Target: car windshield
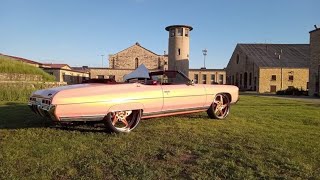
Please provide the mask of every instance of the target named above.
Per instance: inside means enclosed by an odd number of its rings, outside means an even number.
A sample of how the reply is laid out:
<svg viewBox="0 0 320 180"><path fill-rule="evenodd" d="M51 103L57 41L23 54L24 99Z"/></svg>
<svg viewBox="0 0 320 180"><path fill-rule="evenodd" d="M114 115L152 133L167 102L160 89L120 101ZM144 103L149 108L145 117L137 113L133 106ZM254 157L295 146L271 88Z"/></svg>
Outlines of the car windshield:
<svg viewBox="0 0 320 180"><path fill-rule="evenodd" d="M159 71L161 72L154 72L150 73L150 78L153 80L157 81L157 83L164 85L184 84L187 84L189 81L189 79L183 75L178 72L174 71L163 71L165 72Z"/></svg>

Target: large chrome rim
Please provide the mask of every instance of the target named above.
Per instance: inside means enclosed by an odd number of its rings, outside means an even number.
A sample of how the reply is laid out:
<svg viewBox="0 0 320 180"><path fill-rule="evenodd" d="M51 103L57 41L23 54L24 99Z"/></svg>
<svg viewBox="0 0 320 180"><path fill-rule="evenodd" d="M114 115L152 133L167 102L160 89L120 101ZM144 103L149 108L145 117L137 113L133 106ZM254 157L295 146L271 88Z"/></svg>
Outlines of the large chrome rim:
<svg viewBox="0 0 320 180"><path fill-rule="evenodd" d="M217 118L224 118L228 115L229 111L229 107L230 103L229 99L226 95L220 94L219 94L215 97L214 102L214 113Z"/></svg>
<svg viewBox="0 0 320 180"><path fill-rule="evenodd" d="M128 111L120 111L112 112L111 115L111 122L114 127L119 131L124 132L128 132L135 128L137 124L138 124L137 119L140 118L140 113L134 113L134 112L130 110Z"/></svg>

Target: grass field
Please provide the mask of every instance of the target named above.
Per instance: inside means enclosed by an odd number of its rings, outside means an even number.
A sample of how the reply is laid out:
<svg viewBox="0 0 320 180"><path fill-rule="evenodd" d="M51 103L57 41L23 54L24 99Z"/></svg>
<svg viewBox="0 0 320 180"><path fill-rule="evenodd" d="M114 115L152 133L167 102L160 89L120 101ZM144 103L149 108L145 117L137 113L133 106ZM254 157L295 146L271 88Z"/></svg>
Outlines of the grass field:
<svg viewBox="0 0 320 180"><path fill-rule="evenodd" d="M49 123L33 115L24 103L16 103L0 102L0 179L19 179L23 178L32 179L93 179L126 179L130 178L139 179L167 179L171 178L182 179L244 178L249 179L263 178L296 179L320 179L320 104L315 104L308 102L242 95L239 104L232 106L230 117L225 120L216 121L208 119L205 113L145 120L130 134L106 134L102 128L79 127L67 129L48 127Z"/></svg>

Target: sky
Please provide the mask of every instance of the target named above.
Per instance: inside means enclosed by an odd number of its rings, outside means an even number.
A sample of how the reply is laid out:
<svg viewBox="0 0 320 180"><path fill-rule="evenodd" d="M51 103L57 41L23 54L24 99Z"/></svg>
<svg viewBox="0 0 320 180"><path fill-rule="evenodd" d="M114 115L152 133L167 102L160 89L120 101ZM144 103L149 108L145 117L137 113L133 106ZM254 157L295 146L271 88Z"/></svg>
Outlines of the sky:
<svg viewBox="0 0 320 180"><path fill-rule="evenodd" d="M268 43L305 44L309 43L309 31L313 30L316 23L320 28L320 0L314 0L187 0L0 0L0 53L21 57L41 62L64 63L74 66L88 66L95 67L108 66L107 58L109 54L114 54L138 42L144 47L158 54L162 54L168 50L168 33L164 28L169 25L180 24L190 25L194 28L190 35L190 68L198 68L203 67L203 58L202 49L207 49L206 68L222 68L226 67L237 43Z"/></svg>

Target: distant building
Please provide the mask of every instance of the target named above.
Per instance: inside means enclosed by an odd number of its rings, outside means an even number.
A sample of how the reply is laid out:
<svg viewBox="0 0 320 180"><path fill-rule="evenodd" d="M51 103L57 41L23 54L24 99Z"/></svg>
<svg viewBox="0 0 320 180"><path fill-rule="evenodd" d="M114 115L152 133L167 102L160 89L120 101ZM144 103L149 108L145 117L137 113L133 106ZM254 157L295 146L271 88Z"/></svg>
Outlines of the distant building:
<svg viewBox="0 0 320 180"><path fill-rule="evenodd" d="M189 69L189 78L194 81L195 84L226 84L226 71L223 69L205 69L201 68L203 69Z"/></svg>
<svg viewBox="0 0 320 180"><path fill-rule="evenodd" d="M310 56L309 55L309 44L237 44L237 45L226 68L227 84L232 84L237 86L243 90L252 90L261 93L270 92L274 92L292 87L300 88L305 90L308 89Z"/></svg>
<svg viewBox="0 0 320 180"><path fill-rule="evenodd" d="M139 65L143 64L150 70L148 71L168 70L168 55L159 55L143 47L138 43L137 43L132 46L117 53L109 56L109 68L93 67L89 67L90 73L90 78L109 79L107 78L114 79L118 82L122 82L125 75L135 70ZM226 84L226 74L224 69L188 69L189 74L188 75L191 80L193 79L195 83L204 84L213 84L213 82L220 84ZM207 78L204 82L203 78ZM199 79L195 79L196 76Z"/></svg>
<svg viewBox="0 0 320 180"><path fill-rule="evenodd" d="M109 68L95 67L90 67L90 78L96 78L105 79L109 78L114 79L119 82L123 81L123 77L136 69L139 65L144 64L150 71L154 71L168 69L168 57L166 54L162 55L159 55L143 47L139 43L135 43L135 44L121 51L109 56Z"/></svg>
<svg viewBox="0 0 320 180"><path fill-rule="evenodd" d="M89 70L87 69L75 69L66 64L42 64L41 68L46 72L51 75L55 76L57 82L67 82L67 84L77 84L81 83L85 80L89 79Z"/></svg>
<svg viewBox="0 0 320 180"><path fill-rule="evenodd" d="M320 94L320 50L320 28L315 27L317 28L316 29L312 31L310 31L310 72L309 76L310 80L309 87L309 95L311 96L315 95L319 96Z"/></svg>

